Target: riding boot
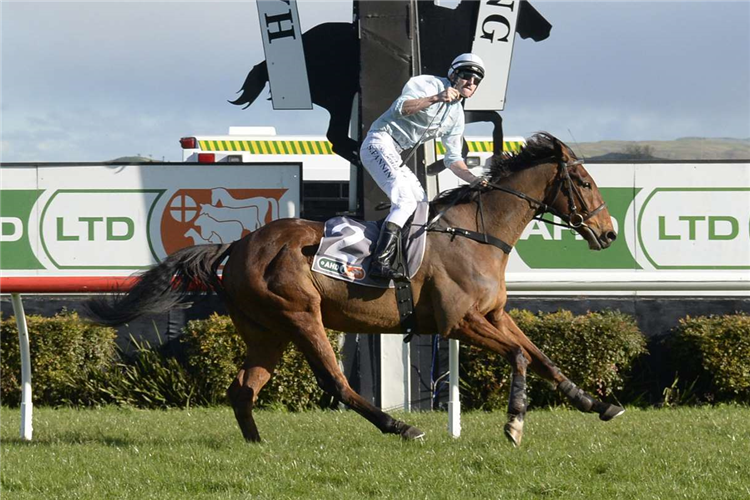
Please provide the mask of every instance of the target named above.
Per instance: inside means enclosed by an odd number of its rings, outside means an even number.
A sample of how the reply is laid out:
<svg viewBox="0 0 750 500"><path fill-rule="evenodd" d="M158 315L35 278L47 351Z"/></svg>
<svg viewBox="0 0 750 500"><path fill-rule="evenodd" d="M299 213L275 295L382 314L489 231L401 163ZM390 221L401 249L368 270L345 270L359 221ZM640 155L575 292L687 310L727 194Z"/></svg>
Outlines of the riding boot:
<svg viewBox="0 0 750 500"><path fill-rule="evenodd" d="M401 237L401 229L398 225L386 221L383 225L374 251L370 269L370 275L390 279L399 279L404 277L403 273L399 272L396 268L398 264L397 257L400 253Z"/></svg>

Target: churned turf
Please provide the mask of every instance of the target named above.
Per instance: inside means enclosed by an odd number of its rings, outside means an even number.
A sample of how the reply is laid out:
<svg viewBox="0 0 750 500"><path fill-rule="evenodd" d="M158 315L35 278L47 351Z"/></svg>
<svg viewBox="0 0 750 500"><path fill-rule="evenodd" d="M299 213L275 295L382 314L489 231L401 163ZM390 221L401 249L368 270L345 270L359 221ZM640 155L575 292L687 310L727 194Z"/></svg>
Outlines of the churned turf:
<svg viewBox="0 0 750 500"><path fill-rule="evenodd" d="M593 416L563 409L529 412L522 448L513 449L502 435L503 413L464 413L461 438L448 437L446 413L417 413L397 415L428 433L423 442L402 442L398 437L382 435L354 412L323 411L294 414L272 411L256 412L264 444L254 445L243 442L230 408L154 411L114 408L87 410L35 408L34 440L28 444L18 438L19 410L3 408L0 412L0 470L2 499L130 498L137 499L249 498L270 499L304 498L493 499L576 498L585 499L750 499L750 408L725 406L716 408L689 408L653 410L630 409L621 417L605 424Z"/></svg>

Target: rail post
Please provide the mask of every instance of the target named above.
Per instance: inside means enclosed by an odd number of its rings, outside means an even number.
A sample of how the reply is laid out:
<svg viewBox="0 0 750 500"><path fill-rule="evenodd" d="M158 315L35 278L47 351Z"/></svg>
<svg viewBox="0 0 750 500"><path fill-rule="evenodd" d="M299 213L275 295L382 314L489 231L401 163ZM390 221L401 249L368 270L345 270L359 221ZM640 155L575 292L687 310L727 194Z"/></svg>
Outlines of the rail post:
<svg viewBox="0 0 750 500"><path fill-rule="evenodd" d="M19 339L19 345L21 360L21 372L22 388L21 411L20 436L23 440L31 441L33 430L32 422L33 404L32 399L30 349L27 323L20 293L11 293L13 309L17 324Z"/></svg>
<svg viewBox="0 0 750 500"><path fill-rule="evenodd" d="M461 415L459 391L459 341L454 339L449 339L449 404L448 408L449 418L448 429L451 436L455 438L460 437L461 429L461 424L460 419Z"/></svg>

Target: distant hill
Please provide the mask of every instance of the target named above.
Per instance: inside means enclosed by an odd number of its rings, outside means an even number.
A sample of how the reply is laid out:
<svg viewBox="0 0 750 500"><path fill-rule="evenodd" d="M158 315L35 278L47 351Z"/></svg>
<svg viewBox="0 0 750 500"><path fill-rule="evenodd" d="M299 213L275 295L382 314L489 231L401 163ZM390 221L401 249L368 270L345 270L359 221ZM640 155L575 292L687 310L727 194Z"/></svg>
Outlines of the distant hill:
<svg viewBox="0 0 750 500"><path fill-rule="evenodd" d="M157 161L152 158L139 156L124 156L126 157L121 157L111 160L106 161L105 163L141 163L152 162Z"/></svg>
<svg viewBox="0 0 750 500"><path fill-rule="evenodd" d="M745 160L750 160L750 139L716 138L705 138L690 137L667 141L604 141L573 144L567 141L579 157L584 157L590 161L603 160L625 161L637 159L645 160L652 159L677 160L716 160L720 159Z"/></svg>

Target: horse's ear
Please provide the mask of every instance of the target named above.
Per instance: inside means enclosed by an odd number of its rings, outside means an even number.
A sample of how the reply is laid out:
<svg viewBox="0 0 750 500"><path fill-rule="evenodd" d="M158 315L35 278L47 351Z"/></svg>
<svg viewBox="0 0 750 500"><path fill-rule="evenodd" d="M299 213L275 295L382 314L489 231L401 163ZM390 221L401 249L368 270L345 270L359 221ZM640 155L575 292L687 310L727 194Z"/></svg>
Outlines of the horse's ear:
<svg viewBox="0 0 750 500"><path fill-rule="evenodd" d="M571 158L568 152L567 148L563 142L556 138L554 140L555 153L558 158L562 161L567 163L571 161Z"/></svg>
<svg viewBox="0 0 750 500"><path fill-rule="evenodd" d="M563 157L563 148L562 144L557 138L553 138L554 150L557 157L562 159Z"/></svg>

